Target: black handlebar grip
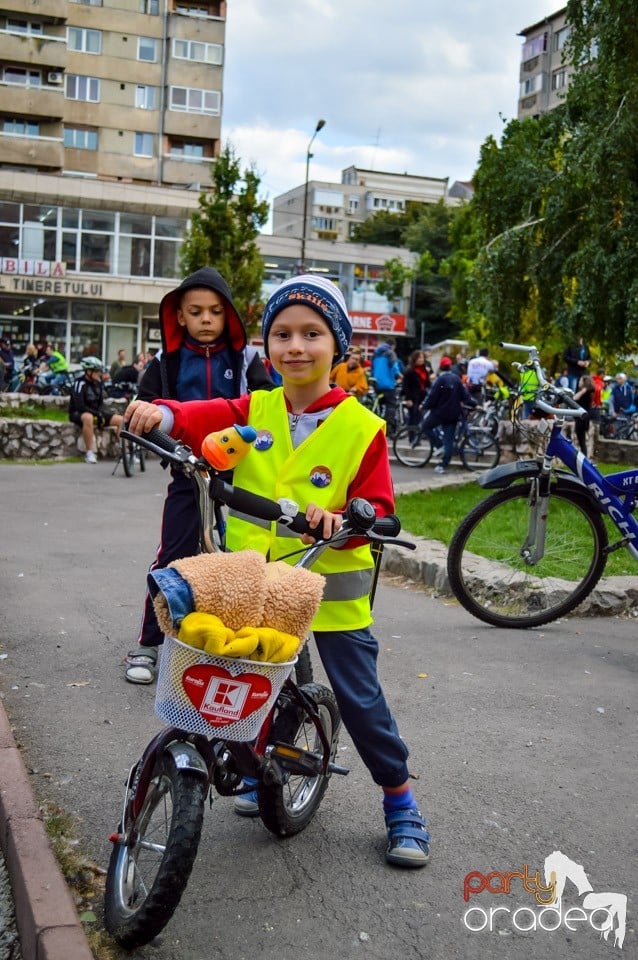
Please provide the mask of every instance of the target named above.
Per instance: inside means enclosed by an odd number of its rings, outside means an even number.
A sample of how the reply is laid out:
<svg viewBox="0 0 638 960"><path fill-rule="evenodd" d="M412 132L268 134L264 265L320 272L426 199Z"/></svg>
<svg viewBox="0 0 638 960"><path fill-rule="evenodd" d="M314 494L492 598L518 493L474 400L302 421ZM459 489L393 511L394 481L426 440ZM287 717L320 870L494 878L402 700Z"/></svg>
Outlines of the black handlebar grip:
<svg viewBox="0 0 638 960"><path fill-rule="evenodd" d="M395 514L391 514L384 517L378 518L373 525L373 531L379 535L389 537L397 537L401 530L401 523L399 518Z"/></svg>
<svg viewBox="0 0 638 960"><path fill-rule="evenodd" d="M271 522L278 521L285 524L292 530L301 534L308 533L315 536L316 532L311 529L303 513L298 513L293 517L284 517L281 505L277 502L240 488L231 487L226 493L222 499L233 509L251 516Z"/></svg>
<svg viewBox="0 0 638 960"><path fill-rule="evenodd" d="M181 445L180 442L174 439L167 434L155 427L148 432L143 434L143 438L154 444L156 446L170 453L174 453L177 448Z"/></svg>

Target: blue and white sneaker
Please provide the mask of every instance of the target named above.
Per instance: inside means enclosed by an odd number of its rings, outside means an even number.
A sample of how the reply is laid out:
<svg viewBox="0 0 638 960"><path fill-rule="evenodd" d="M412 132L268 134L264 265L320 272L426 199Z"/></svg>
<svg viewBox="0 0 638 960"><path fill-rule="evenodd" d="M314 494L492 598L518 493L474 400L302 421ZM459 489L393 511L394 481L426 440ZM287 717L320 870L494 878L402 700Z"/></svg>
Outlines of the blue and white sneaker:
<svg viewBox="0 0 638 960"><path fill-rule="evenodd" d="M256 789L234 797L234 812L240 816L247 817L255 817L259 816L259 809ZM242 786L256 785L256 781L251 778L245 778L242 783Z"/></svg>

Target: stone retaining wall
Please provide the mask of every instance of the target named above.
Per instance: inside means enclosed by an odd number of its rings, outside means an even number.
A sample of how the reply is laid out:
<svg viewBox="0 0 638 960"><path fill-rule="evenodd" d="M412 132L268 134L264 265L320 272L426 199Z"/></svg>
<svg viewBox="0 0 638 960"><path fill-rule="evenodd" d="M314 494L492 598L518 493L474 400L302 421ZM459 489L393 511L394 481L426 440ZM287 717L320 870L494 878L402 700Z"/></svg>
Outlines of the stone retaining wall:
<svg viewBox="0 0 638 960"><path fill-rule="evenodd" d="M0 459L65 459L84 455L83 443L77 444L81 437L81 429L70 422L0 417ZM0 394L0 406L18 410L23 405L42 407L44 413L47 408L67 408L68 397L60 397L14 394ZM119 447L113 427L95 431L98 457L108 459L118 459ZM126 404L126 400L112 400L108 402L114 412L122 412Z"/></svg>

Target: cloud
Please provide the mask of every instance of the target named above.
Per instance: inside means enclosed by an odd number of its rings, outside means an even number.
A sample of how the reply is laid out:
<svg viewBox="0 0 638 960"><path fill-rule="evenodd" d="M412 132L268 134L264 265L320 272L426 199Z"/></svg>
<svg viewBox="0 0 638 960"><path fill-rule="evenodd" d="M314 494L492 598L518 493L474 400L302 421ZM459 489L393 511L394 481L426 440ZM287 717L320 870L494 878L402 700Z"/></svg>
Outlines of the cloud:
<svg viewBox="0 0 638 960"><path fill-rule="evenodd" d="M442 4L437 0L294 0L242 0L229 5L224 81L223 140L231 140L243 162L254 163L269 199L304 182L307 146L319 117L327 122L313 143L310 178L340 182L341 170L352 164L374 169L464 180L472 177L483 141L491 134L499 137L504 119L516 116L521 41L518 32L559 9L561 5L545 0L462 0Z"/></svg>

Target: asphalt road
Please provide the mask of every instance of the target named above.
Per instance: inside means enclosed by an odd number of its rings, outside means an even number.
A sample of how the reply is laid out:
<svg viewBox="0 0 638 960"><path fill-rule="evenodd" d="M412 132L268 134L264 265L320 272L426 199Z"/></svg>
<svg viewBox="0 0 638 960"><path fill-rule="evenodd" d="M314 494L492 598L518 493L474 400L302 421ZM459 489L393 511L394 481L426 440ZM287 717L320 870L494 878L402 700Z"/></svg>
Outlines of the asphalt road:
<svg viewBox="0 0 638 960"><path fill-rule="evenodd" d="M386 866L379 796L344 734L339 758L352 772L332 781L317 818L303 834L284 842L271 836L260 823L235 817L230 799L218 799L206 814L201 848L181 906L159 940L134 955L159 960L356 960L479 958L573 960L636 955L638 808L637 638L635 621L616 619L566 620L534 632L495 630L472 620L461 608L386 578L378 593L376 634L381 640L380 674L411 754L414 788L434 836L431 862L423 871L397 871ZM166 476L156 462L132 479L111 475L112 463L29 466L1 463L0 470L2 517L0 564L0 691L33 774L33 791L77 816L82 850L105 868L111 851L107 837L117 825L127 769L160 723L153 713L153 690L124 683L122 659L135 640L147 565L154 552ZM542 872L545 860L556 849L584 868L593 891L626 894L629 900L623 952L592 929L602 918L584 909L580 922L563 914L583 902L577 887L567 882L558 930L540 930L533 892L514 876L508 894L482 890L464 902L464 879L474 870L474 888L493 870L492 889L502 888L505 872ZM490 924L490 908L503 907Z"/></svg>

